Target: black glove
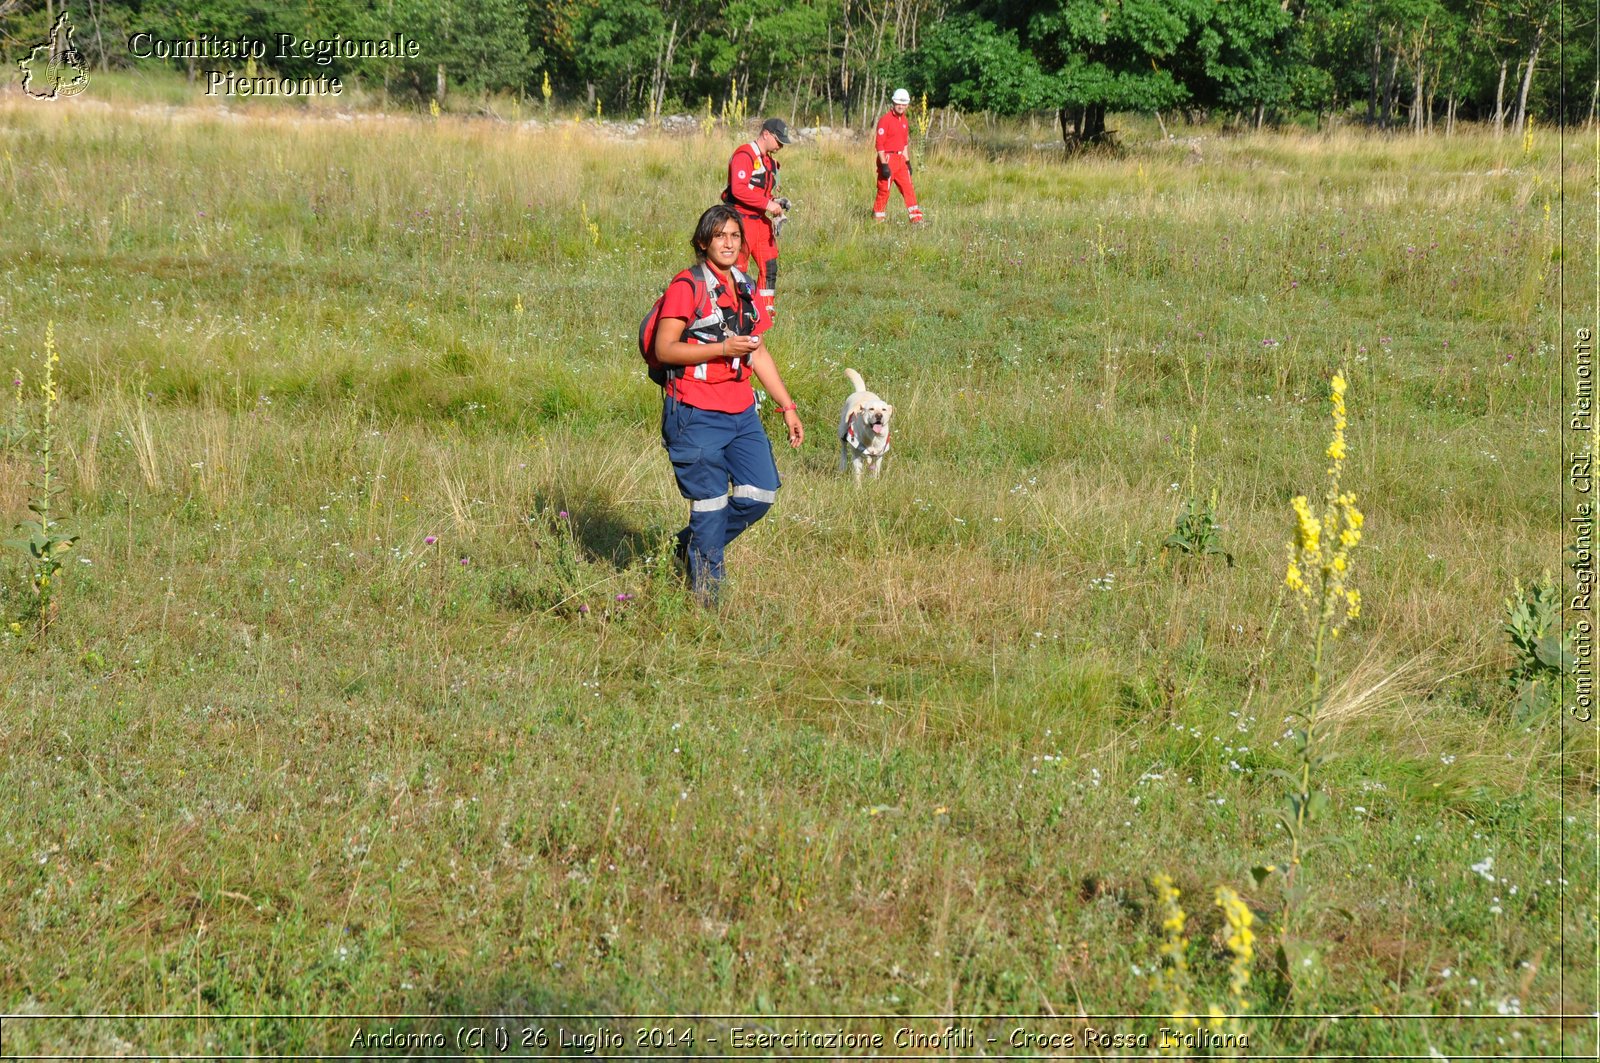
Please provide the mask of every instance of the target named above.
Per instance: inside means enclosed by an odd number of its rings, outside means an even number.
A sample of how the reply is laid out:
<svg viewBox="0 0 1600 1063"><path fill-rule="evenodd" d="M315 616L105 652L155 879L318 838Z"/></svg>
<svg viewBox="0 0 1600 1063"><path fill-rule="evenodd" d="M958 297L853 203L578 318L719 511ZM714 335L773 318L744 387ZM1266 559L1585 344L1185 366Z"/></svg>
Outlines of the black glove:
<svg viewBox="0 0 1600 1063"><path fill-rule="evenodd" d="M886 181L890 179L890 168L888 164L880 161L877 165L877 175L879 180Z"/></svg>

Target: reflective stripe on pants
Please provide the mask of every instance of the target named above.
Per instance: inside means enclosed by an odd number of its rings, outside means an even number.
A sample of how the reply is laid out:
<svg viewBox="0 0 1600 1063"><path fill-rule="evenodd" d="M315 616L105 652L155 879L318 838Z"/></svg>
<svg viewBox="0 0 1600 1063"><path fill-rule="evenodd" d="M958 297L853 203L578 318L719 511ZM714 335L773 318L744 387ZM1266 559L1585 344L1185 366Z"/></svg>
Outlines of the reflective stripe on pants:
<svg viewBox="0 0 1600 1063"><path fill-rule="evenodd" d="M678 541L687 554L691 587L698 593L712 595L724 574L724 556L727 545L764 515L774 502L780 483L770 442L753 405L739 415L703 410L667 398L663 408L662 435L681 495L690 502L689 522L678 534Z"/></svg>
<svg viewBox="0 0 1600 1063"><path fill-rule="evenodd" d="M778 250L768 219L742 216L745 238L735 264L737 268L753 277L756 282L757 300L765 323L770 324L777 280Z"/></svg>

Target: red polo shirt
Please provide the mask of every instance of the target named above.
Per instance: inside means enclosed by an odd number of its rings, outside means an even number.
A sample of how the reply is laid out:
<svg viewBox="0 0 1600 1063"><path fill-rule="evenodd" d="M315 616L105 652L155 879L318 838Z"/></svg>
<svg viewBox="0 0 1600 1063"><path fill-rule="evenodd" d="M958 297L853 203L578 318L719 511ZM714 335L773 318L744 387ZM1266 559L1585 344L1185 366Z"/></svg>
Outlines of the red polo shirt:
<svg viewBox="0 0 1600 1063"><path fill-rule="evenodd" d="M751 371L747 359L718 357L696 366L684 366L684 375L671 381L668 386L678 401L700 409L729 413L741 413L755 403L754 391L750 383ZM685 270L675 277L665 293L659 319L676 319L691 325L699 316L691 270ZM709 267L718 281L717 306L736 315L739 310L738 298L729 278L714 266ZM764 315L756 327L757 334L765 330L766 323ZM682 342L696 342L686 335ZM761 310L757 300L757 314Z"/></svg>

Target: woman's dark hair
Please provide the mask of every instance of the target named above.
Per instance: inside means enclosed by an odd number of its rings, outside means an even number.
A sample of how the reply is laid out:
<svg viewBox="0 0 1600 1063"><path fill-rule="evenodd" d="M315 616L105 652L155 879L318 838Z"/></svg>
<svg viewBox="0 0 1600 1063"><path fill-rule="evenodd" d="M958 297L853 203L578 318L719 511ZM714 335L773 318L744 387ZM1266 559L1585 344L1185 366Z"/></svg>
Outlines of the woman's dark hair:
<svg viewBox="0 0 1600 1063"><path fill-rule="evenodd" d="M692 238L691 243L697 262L702 263L706 261L710 244L713 238L723 227L727 221L732 220L738 225L742 243L745 236L741 217L733 207L725 204L716 204L709 208L701 215Z"/></svg>

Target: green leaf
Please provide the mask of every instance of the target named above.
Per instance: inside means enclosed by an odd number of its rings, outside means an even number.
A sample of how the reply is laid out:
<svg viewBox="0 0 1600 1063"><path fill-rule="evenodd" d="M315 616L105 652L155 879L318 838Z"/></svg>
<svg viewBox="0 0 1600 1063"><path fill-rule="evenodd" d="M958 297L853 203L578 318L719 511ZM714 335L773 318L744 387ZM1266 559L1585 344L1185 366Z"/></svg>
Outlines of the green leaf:
<svg viewBox="0 0 1600 1063"><path fill-rule="evenodd" d="M1258 865L1253 867L1249 870L1257 888L1261 887L1266 880L1277 871L1276 865Z"/></svg>
<svg viewBox="0 0 1600 1063"><path fill-rule="evenodd" d="M1308 989L1320 981L1324 972L1321 957L1321 950L1315 942L1291 940L1282 944L1284 972L1298 990Z"/></svg>
<svg viewBox="0 0 1600 1063"><path fill-rule="evenodd" d="M1552 635L1548 635L1536 640L1533 644L1533 654L1540 663L1551 669L1564 673L1571 669L1572 659L1560 637Z"/></svg>
<svg viewBox="0 0 1600 1063"><path fill-rule="evenodd" d="M1309 853L1325 847L1337 848L1342 851L1348 856L1355 849L1355 840L1344 834L1334 834L1330 835L1320 835L1312 842L1302 845L1302 853Z"/></svg>

